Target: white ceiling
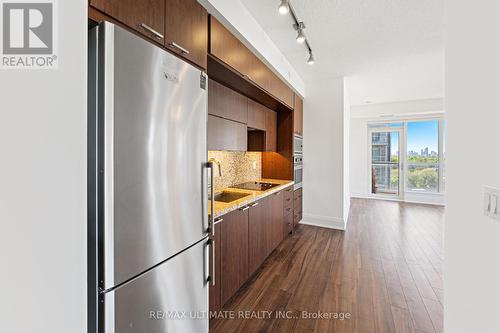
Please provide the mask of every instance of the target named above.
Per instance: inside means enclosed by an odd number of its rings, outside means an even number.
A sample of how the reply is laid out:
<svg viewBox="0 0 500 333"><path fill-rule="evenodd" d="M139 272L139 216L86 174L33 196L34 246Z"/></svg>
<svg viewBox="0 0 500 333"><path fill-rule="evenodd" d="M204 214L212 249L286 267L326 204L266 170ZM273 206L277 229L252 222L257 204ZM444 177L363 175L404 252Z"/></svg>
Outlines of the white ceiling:
<svg viewBox="0 0 500 333"><path fill-rule="evenodd" d="M345 76L351 104L355 105L369 102L373 103L443 97L444 91L443 0L290 0L299 18L306 23L306 33L314 52L317 64L310 66L306 61L308 56L304 45L298 44L295 40L296 33L291 26L293 22L290 16L280 16L277 10L280 0L240 0L286 57L306 83L307 94L307 83L319 78Z"/></svg>

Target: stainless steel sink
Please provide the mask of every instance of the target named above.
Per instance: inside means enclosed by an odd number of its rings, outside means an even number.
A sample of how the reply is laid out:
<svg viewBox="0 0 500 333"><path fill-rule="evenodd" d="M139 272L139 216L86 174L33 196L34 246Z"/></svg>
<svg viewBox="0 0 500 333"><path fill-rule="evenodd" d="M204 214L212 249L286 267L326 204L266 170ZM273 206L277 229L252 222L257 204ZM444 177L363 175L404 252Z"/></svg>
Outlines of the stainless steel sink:
<svg viewBox="0 0 500 333"><path fill-rule="evenodd" d="M224 191L222 192L216 193L214 197L214 201L229 203L245 197L251 195L247 193Z"/></svg>

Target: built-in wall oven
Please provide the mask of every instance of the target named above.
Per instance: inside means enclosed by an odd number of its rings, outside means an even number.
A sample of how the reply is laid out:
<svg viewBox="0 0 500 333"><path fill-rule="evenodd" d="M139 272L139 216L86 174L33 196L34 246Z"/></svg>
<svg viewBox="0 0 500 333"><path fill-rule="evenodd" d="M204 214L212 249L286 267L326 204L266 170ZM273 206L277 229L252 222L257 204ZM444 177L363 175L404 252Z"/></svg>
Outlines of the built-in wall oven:
<svg viewBox="0 0 500 333"><path fill-rule="evenodd" d="M302 153L294 153L294 190L298 189L302 187L303 175L303 157Z"/></svg>

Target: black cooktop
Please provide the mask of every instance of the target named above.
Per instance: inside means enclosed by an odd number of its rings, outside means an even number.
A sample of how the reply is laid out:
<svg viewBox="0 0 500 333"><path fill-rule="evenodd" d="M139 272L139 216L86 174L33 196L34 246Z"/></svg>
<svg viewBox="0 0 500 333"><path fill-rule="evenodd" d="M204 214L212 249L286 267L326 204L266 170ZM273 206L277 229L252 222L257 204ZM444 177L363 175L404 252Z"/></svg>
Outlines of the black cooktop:
<svg viewBox="0 0 500 333"><path fill-rule="evenodd" d="M248 190L265 191L280 185L276 184L275 184L263 182L246 182L244 183L243 183L232 186L232 188L243 189Z"/></svg>

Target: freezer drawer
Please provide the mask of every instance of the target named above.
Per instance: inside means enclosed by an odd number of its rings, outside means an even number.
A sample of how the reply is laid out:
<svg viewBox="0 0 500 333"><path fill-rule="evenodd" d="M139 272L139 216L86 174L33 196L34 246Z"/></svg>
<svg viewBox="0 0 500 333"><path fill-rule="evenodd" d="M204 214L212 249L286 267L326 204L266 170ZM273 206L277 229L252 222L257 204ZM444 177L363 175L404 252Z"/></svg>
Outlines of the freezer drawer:
<svg viewBox="0 0 500 333"><path fill-rule="evenodd" d="M203 240L192 247L137 278L105 294L104 301L105 333L179 333L199 333L208 332L208 320L207 316L208 308L208 254L209 248L207 240Z"/></svg>
<svg viewBox="0 0 500 333"><path fill-rule="evenodd" d="M99 223L102 227L104 263L100 278L101 288L106 290L120 284L181 251L206 236L208 226L206 204L207 180L205 167L207 159L207 92L204 85L206 78L201 71L152 44L110 23L104 23L99 26L99 83L99 123L100 183L104 191L101 196L103 216Z"/></svg>

